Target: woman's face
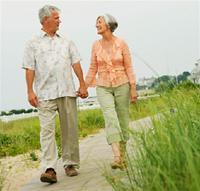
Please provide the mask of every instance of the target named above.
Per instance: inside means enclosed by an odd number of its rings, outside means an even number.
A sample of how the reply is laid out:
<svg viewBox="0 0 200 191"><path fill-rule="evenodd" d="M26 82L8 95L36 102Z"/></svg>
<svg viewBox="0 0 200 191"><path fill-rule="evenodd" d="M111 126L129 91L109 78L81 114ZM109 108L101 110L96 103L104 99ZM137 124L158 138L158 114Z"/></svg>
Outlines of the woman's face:
<svg viewBox="0 0 200 191"><path fill-rule="evenodd" d="M96 22L97 33L99 34L103 34L104 33L108 30L109 30L108 26L107 26L103 17L99 17Z"/></svg>

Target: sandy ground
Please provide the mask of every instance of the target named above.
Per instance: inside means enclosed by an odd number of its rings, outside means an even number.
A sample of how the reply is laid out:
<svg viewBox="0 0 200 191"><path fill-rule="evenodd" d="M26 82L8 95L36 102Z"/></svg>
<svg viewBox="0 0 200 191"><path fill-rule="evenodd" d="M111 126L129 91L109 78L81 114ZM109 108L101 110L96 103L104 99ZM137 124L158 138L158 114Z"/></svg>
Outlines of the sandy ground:
<svg viewBox="0 0 200 191"><path fill-rule="evenodd" d="M20 191L20 188L24 185L30 180L32 179L32 177L38 173L40 161L39 162L40 155L40 151L34 151L35 154L38 159L35 161L31 158L30 153L27 153L23 155L18 155L14 157L7 157L0 159L0 167L1 177L3 177L3 187L2 191Z"/></svg>
<svg viewBox="0 0 200 191"><path fill-rule="evenodd" d="M39 150L35 151L34 152L37 158L37 161L33 161L29 153L24 154L15 156L16 157L5 157L1 159L0 160L0 191L20 191L21 188L30 181L33 177L38 176L38 180L40 177L40 173L42 173L40 166L40 163L41 153ZM3 177L3 186L1 185L2 181L1 181ZM84 141L84 138L80 139ZM90 135L88 137L92 136L94 135Z"/></svg>

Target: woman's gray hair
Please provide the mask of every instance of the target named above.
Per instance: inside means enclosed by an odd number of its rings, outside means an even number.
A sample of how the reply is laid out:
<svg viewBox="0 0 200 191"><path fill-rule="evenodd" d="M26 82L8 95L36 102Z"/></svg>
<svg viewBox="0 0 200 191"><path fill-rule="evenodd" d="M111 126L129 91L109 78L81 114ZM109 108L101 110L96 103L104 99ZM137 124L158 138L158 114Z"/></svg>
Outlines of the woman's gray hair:
<svg viewBox="0 0 200 191"><path fill-rule="evenodd" d="M60 12L60 9L54 6L50 5L46 5L40 9L39 12L39 18L41 25L43 23L43 19L46 17L48 17L52 15L50 14L54 11Z"/></svg>
<svg viewBox="0 0 200 191"><path fill-rule="evenodd" d="M103 17L107 25L111 31L112 32L114 32L117 27L118 27L118 23L114 17L112 15L108 14L105 14L99 17Z"/></svg>

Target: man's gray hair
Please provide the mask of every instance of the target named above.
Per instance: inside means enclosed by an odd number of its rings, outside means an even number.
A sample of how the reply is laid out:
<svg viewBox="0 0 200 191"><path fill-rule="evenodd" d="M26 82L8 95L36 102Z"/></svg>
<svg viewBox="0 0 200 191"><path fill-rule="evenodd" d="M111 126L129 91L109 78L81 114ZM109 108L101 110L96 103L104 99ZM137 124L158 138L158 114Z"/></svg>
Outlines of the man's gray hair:
<svg viewBox="0 0 200 191"><path fill-rule="evenodd" d="M111 31L112 32L114 32L117 27L118 27L118 23L114 17L112 15L108 14L105 14L100 17L103 17L107 25Z"/></svg>
<svg viewBox="0 0 200 191"><path fill-rule="evenodd" d="M42 24L45 17L48 17L52 15L50 14L54 11L60 12L60 9L54 6L50 5L46 5L40 9L39 12L39 19L41 24Z"/></svg>

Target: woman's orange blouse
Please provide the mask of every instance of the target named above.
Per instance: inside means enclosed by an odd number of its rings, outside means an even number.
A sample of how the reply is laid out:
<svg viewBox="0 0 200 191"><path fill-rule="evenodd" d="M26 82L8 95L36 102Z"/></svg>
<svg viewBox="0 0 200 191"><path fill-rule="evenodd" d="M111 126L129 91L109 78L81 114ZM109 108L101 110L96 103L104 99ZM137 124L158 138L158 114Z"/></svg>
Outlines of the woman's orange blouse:
<svg viewBox="0 0 200 191"><path fill-rule="evenodd" d="M128 47L124 40L123 40L119 38L115 38L115 39L112 52L110 55L104 50L101 44L101 40L98 40L94 42L92 49L91 58L91 62L89 70L86 77L86 85L89 87L99 86L110 87L116 87L123 84L128 82L132 85L136 85L135 75L132 68L132 64L130 52ZM98 77L96 80L96 75L98 72Z"/></svg>

